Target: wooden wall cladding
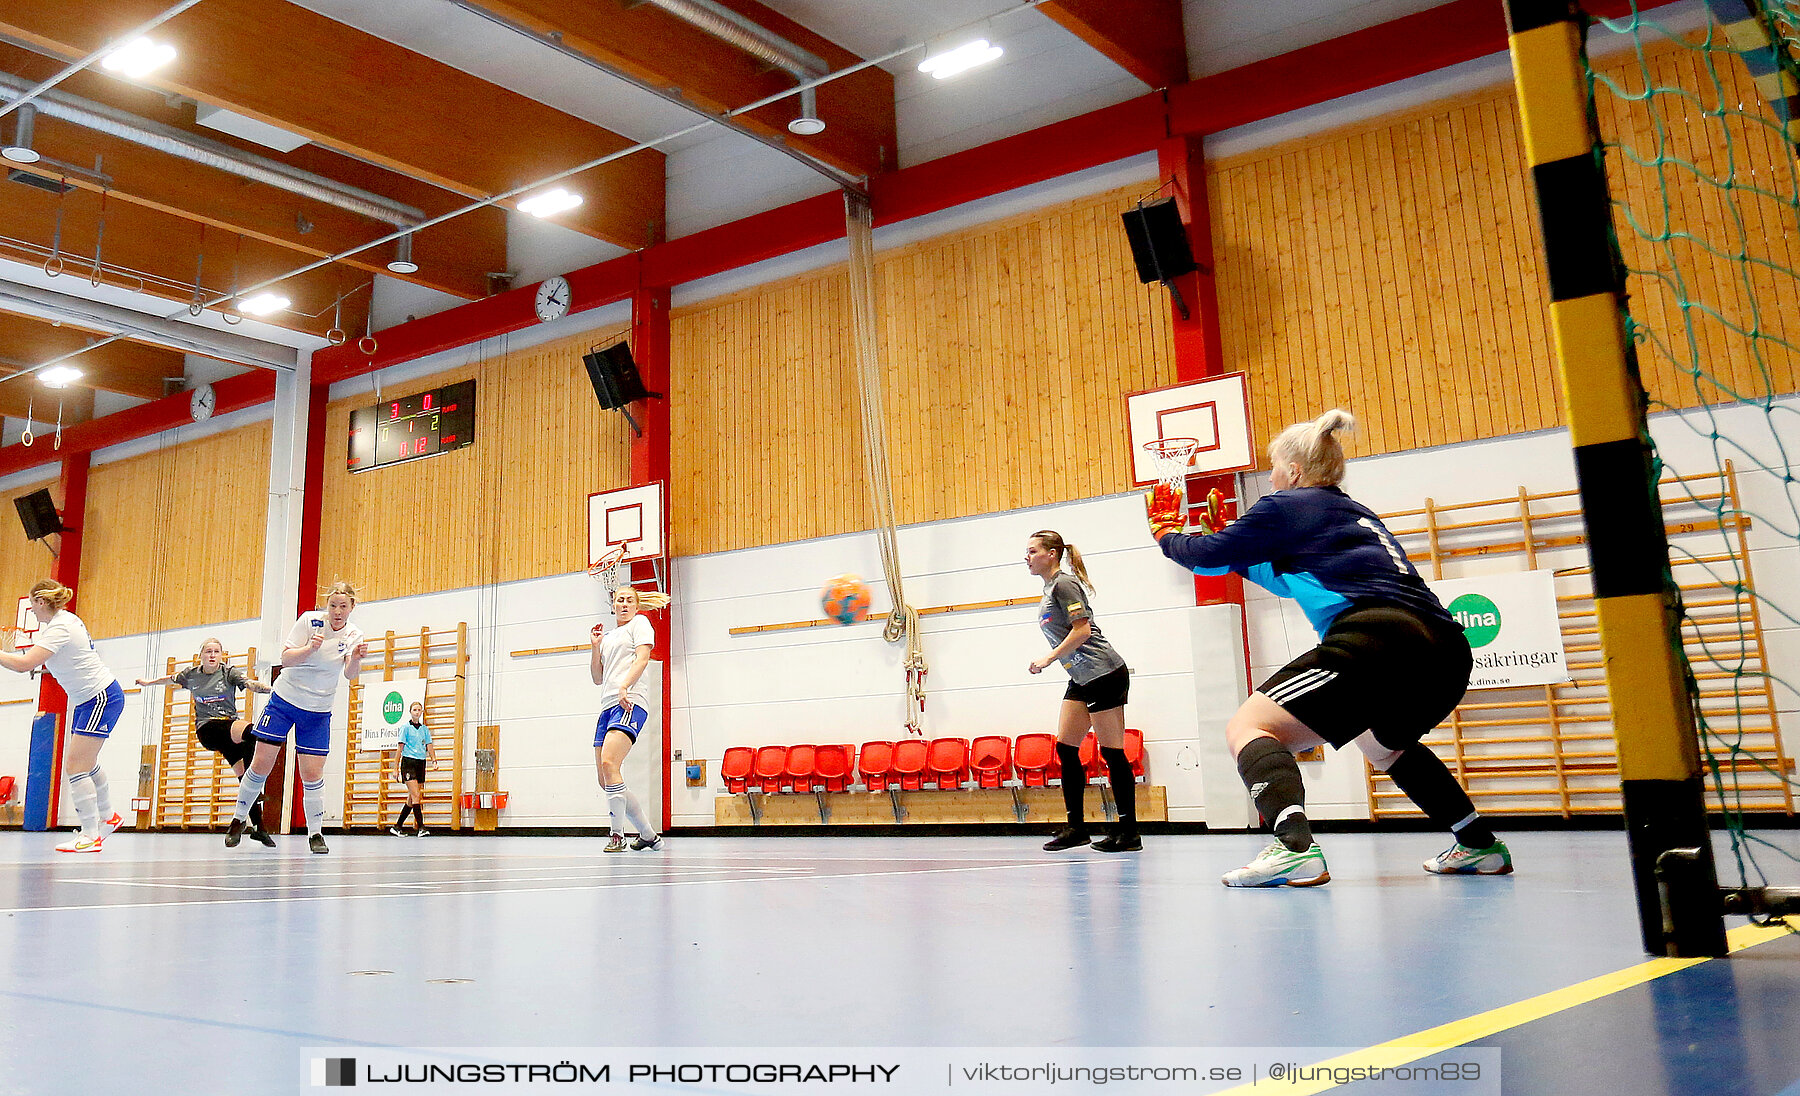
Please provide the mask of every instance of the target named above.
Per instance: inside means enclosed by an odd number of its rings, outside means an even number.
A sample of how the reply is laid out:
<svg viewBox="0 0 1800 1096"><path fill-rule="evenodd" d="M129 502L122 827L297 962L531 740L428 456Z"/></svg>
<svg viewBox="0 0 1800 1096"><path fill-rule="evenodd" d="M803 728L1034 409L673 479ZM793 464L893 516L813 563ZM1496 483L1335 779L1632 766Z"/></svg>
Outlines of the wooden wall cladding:
<svg viewBox="0 0 1800 1096"><path fill-rule="evenodd" d="M80 591L76 609L95 637L119 636L252 618L259 615L266 523L271 426L263 422L91 468L84 522Z"/></svg>
<svg viewBox="0 0 1800 1096"><path fill-rule="evenodd" d="M370 600L576 571L586 567L586 495L629 483L631 429L621 414L600 411L580 358L591 347L613 341L622 331L594 332L510 352L501 339L482 344L480 360L438 374L382 388L381 397L402 396L473 377L477 381L475 442L464 449L352 475L345 469L350 411L380 402L373 387L328 407L319 581L350 580Z"/></svg>
<svg viewBox="0 0 1800 1096"><path fill-rule="evenodd" d="M59 498L60 494L54 477L0 491L0 623L10 626L15 623L16 599L29 593L30 587L38 580L49 577L53 558L42 543L34 543L26 538L22 524L18 519L13 500L46 488L51 490L53 498Z"/></svg>
<svg viewBox="0 0 1800 1096"><path fill-rule="evenodd" d="M1249 372L1254 429L1259 440L1337 405L1354 411L1362 429L1345 441L1352 456L1394 452L1562 426L1562 397L1551 342L1541 244L1510 84L1365 124L1213 162L1208 170L1227 368ZM1619 226L1635 318L1674 350L1664 354L1653 340L1640 348L1645 384L1657 405L1673 407L1800 388L1800 311L1793 308L1800 239L1791 208L1742 188L1753 183L1792 195L1791 156L1771 129L1734 119L1727 130L1697 107L1758 101L1742 66L1719 54L1717 92L1692 49L1665 42L1646 48L1647 79L1658 86L1687 88L1700 99L1640 95L1646 77L1632 57L1603 63L1600 70L1626 94L1600 93L1596 103L1605 140L1676 162L1659 170L1609 147L1608 165L1614 199L1629 206L1642 231ZM1696 311L1696 351L1689 352L1676 285L1719 315ZM1678 164L1724 179L1731 161L1739 174L1731 197ZM1739 246L1787 271L1735 259ZM1698 382L1689 371L1697 361L1711 378Z"/></svg>
<svg viewBox="0 0 1800 1096"><path fill-rule="evenodd" d="M1113 493L1130 484L1123 393L1172 383L1175 368L1167 304L1161 288L1137 283L1119 215L1144 189L1133 187L878 253L876 281L885 374L883 397L898 522L904 525ZM870 528L845 267L837 266L676 311L672 320L671 541L677 555L813 538Z"/></svg>

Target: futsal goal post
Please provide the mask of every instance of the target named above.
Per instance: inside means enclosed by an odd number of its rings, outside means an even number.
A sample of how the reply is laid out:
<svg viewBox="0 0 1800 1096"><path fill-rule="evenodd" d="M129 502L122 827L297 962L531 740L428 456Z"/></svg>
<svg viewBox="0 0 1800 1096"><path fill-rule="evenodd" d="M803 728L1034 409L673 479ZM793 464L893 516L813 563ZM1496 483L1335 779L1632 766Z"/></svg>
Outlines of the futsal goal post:
<svg viewBox="0 0 1800 1096"><path fill-rule="evenodd" d="M1649 414L1659 411L1658 429L1684 431L1712 454L1736 456L1768 481L1756 488L1764 514L1716 511L1721 536L1749 516L1769 550L1793 552L1800 543L1800 503L1787 453L1800 414L1800 309L1800 187L1796 186L1795 8L1793 0L1711 0L1712 20L1687 20L1676 7L1665 23L1633 7L1617 19L1594 17L1570 0L1506 0L1512 59L1526 153L1537 195L1555 348L1589 542L1597 615L1617 743L1622 796L1644 945L1652 953L1693 957L1725 953L1725 911L1773 910L1780 889L1747 885L1757 846L1731 796L1734 716L1703 701L1683 636L1702 635L1700 659L1738 675L1777 679L1770 663L1733 656L1733 639L1686 605L1674 580L1657 485L1665 470L1681 473L1653 437ZM1721 891L1704 795L1709 782L1724 803L1742 886ZM1757 600L1762 612L1800 626L1800 607L1724 575L1725 584ZM1602 72L1588 55L1599 37L1627 63Z"/></svg>

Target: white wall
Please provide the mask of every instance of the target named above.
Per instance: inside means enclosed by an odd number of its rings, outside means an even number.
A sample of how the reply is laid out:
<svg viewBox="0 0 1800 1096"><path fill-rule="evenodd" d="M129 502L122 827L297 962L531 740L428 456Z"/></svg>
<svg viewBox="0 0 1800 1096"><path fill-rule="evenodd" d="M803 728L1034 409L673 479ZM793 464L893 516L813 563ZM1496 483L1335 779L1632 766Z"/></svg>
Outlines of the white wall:
<svg viewBox="0 0 1800 1096"><path fill-rule="evenodd" d="M686 559L676 569L679 656L676 662L673 742L690 755L707 758L713 775L727 746L785 743L853 743L903 737L906 714L903 643L887 644L875 622L730 636L732 627L815 619L822 583L839 572L856 572L871 583L877 613L891 606L873 534L858 534ZM1193 613L1190 577L1158 556L1144 532L1141 502L1132 494L911 527L901 530L899 547L907 599L916 607L1038 596L1043 586L1024 569L1023 550L1031 532L1054 527L1081 551L1096 586L1096 620L1134 670L1127 725L1144 730L1155 782L1166 783L1184 808L1199 807L1197 770L1155 769L1156 759L1193 740L1196 717L1188 618ZM919 622L928 663L926 735L959 737L1053 731L1066 677L1056 668L1032 677L1026 665L1047 649L1032 605L929 616ZM676 788L673 807L678 824L712 824L714 789ZM1241 667L1211 667L1204 672L1241 675Z"/></svg>

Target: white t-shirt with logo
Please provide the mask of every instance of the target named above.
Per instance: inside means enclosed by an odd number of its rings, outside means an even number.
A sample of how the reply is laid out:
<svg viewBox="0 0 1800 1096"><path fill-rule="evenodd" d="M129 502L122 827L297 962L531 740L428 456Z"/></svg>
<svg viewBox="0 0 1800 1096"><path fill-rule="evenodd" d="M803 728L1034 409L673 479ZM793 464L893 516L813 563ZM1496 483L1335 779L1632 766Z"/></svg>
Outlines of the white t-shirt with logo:
<svg viewBox="0 0 1800 1096"><path fill-rule="evenodd" d="M33 645L51 651L50 656L43 665L66 694L71 708L93 699L118 679L100 660L84 623L73 612L63 610L58 612L33 635Z"/></svg>
<svg viewBox="0 0 1800 1096"><path fill-rule="evenodd" d="M655 642L654 628L646 616L636 615L622 627L615 627L605 632L600 649L603 666L603 686L606 691L606 702L608 706L616 703L619 689L623 684L636 660L636 648L640 646L653 646ZM647 708L643 690L643 678L641 674L637 682L632 685L627 695L633 705Z"/></svg>
<svg viewBox="0 0 1800 1096"><path fill-rule="evenodd" d="M364 638L363 633L347 621L339 631L331 629L327 612L321 610L305 614L298 619L285 638L285 647L290 649L306 646L315 632L324 632L324 642L300 662L284 669L273 686L273 694L300 709L315 712L329 712L333 706L338 684L342 680L343 670L350 653Z"/></svg>

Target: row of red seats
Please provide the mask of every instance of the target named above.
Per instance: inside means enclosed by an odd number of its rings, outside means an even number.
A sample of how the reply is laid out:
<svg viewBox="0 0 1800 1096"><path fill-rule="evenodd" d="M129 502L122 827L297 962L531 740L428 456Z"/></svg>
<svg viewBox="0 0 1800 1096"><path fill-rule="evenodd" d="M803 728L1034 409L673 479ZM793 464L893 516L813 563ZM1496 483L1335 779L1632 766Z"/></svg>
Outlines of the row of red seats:
<svg viewBox="0 0 1800 1096"><path fill-rule="evenodd" d="M1061 769L1054 735L1035 733L1018 736L1016 742L1004 736L985 736L974 739L950 738L866 742L858 752L852 745L735 746L726 750L719 770L728 792L794 792L907 789L1060 785ZM1104 783L1108 777L1091 731L1080 745L1081 760L1089 782ZM1141 782L1145 775L1142 731L1126 729L1123 746L1136 778Z"/></svg>

